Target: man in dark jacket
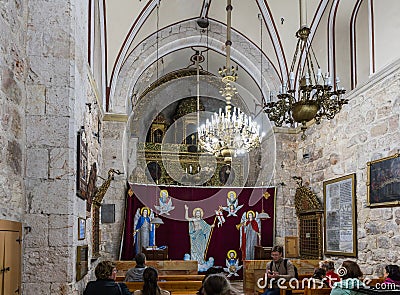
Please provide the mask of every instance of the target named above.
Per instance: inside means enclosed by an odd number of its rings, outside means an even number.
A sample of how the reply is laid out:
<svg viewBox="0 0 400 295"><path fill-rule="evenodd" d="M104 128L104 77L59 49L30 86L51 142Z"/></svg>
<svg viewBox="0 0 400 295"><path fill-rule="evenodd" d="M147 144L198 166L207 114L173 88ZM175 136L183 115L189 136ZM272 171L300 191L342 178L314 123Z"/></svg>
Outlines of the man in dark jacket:
<svg viewBox="0 0 400 295"><path fill-rule="evenodd" d="M134 282L143 281L143 273L146 267L145 263L146 259L146 258L145 254L141 253L139 253L135 256L136 266L128 270L125 277L124 281L129 282Z"/></svg>
<svg viewBox="0 0 400 295"><path fill-rule="evenodd" d="M110 261L102 261L96 266L95 271L95 275L97 279L96 281L90 281L87 285L83 295L132 295L132 294L124 283L119 284L115 282L116 274L117 270L114 264Z"/></svg>

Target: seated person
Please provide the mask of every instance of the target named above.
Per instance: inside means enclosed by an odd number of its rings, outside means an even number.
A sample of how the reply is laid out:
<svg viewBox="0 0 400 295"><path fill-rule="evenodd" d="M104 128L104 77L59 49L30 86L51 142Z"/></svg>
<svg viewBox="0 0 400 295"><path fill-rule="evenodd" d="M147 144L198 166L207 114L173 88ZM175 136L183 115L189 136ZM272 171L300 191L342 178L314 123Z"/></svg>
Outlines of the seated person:
<svg viewBox="0 0 400 295"><path fill-rule="evenodd" d="M87 284L86 288L83 293L83 295L130 295L132 294L124 283L117 284L115 281L117 270L114 264L110 261L103 261L99 262L95 269L95 275L97 279L96 281L92 281Z"/></svg>
<svg viewBox="0 0 400 295"><path fill-rule="evenodd" d="M324 288L329 287L329 284L326 276L326 272L325 269L321 268L316 268L313 274L312 278L314 282L314 288Z"/></svg>
<svg viewBox="0 0 400 295"><path fill-rule="evenodd" d="M386 265L384 271L384 277L385 279L383 283L386 284L394 284L398 286L400 286L400 269L398 265Z"/></svg>
<svg viewBox="0 0 400 295"><path fill-rule="evenodd" d="M141 253L139 253L135 256L136 266L128 270L125 277L124 281L127 282L134 282L143 281L143 273L146 267L145 264L146 258L145 254Z"/></svg>
<svg viewBox="0 0 400 295"><path fill-rule="evenodd" d="M267 262L266 273L268 280L268 284L263 295L280 295L280 289L277 284L278 279L284 279L288 281L295 277L295 273L294 266L290 260L283 260L283 246L274 246L271 251L272 262ZM272 281L272 287L271 283Z"/></svg>
<svg viewBox="0 0 400 295"><path fill-rule="evenodd" d="M333 295L342 295L344 294L353 295L364 294L358 291L358 289L367 287L360 279L363 275L362 271L357 263L349 260L343 262L341 267L344 274L341 281L334 283L332 290L330 294Z"/></svg>
<svg viewBox="0 0 400 295"><path fill-rule="evenodd" d="M230 283L224 274L220 273L216 274L211 274L207 276L203 283L203 291L202 295L230 295L239 294L239 292L233 288L231 287Z"/></svg>
<svg viewBox="0 0 400 295"><path fill-rule="evenodd" d="M320 262L320 268L323 268L326 272L326 276L328 280L329 285L332 289L334 283L337 282L339 282L341 280L340 276L336 273L334 272L335 268L334 266L334 262L330 260L327 260Z"/></svg>
<svg viewBox="0 0 400 295"><path fill-rule="evenodd" d="M134 291L133 295L170 295L170 292L165 290L161 290L158 285L157 280L158 282L158 273L156 269L152 267L146 267L143 273L143 282L144 280L143 288L142 290L138 290Z"/></svg>
<svg viewBox="0 0 400 295"><path fill-rule="evenodd" d="M203 287L204 283L208 276L212 275L213 274L217 274L222 272L217 268L213 267L210 267L206 272L204 277L202 281L202 285L199 290L198 290L196 294L198 295L202 295L204 294L203 289Z"/></svg>

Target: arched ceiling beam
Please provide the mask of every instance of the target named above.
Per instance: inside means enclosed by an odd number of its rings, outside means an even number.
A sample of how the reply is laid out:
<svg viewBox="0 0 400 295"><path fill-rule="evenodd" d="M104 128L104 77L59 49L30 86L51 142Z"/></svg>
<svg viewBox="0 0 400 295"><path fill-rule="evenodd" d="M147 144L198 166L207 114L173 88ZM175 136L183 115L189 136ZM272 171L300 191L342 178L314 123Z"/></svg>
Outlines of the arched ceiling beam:
<svg viewBox="0 0 400 295"><path fill-rule="evenodd" d="M110 94L111 107L113 112L126 112L130 111L128 104L133 94L133 87L145 69L157 60L157 53L154 46L155 39L151 43L148 39L140 46L136 47L125 60L118 76L119 77L114 86L116 91ZM208 41L201 34L193 35L195 22L191 19L174 25L179 27L179 34L183 34L181 39L176 35L165 37L159 44L159 58L178 50L192 46L199 46L208 47L217 52L224 55L224 37L219 32L226 26L213 20L210 20L212 26L216 32L210 31ZM234 32L234 39L240 40L232 51L232 59L238 62L241 67L250 74L256 82L260 76L259 62L260 54L258 47L242 36ZM263 73L264 78L267 77L266 81L264 85L272 85L271 88L276 89L279 84L279 77L271 62L265 58ZM246 50L240 48L239 44L245 44ZM162 30L172 30L170 26ZM156 39L153 34L152 38ZM269 90L268 86L265 91Z"/></svg>

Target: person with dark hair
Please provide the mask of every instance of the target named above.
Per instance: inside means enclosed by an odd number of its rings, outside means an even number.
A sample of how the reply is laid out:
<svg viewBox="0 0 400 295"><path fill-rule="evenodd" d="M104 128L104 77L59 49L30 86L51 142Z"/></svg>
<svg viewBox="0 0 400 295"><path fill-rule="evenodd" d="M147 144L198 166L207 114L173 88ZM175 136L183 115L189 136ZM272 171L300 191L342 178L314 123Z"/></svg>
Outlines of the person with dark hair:
<svg viewBox="0 0 400 295"><path fill-rule="evenodd" d="M338 274L334 272L335 268L334 266L334 262L330 260L326 260L321 262L320 263L320 268L323 268L326 272L326 277L330 287L332 288L334 283L337 282L338 282L341 280L339 275Z"/></svg>
<svg viewBox="0 0 400 295"><path fill-rule="evenodd" d="M272 261L267 263L266 272L266 276L268 279L267 283L268 288L265 289L264 295L280 295L280 289L278 288L277 281L280 279L289 280L296 277L296 273L295 268L293 264L290 260L283 258L283 246L274 246L271 251Z"/></svg>
<svg viewBox="0 0 400 295"><path fill-rule="evenodd" d="M135 257L136 265L132 268L127 271L124 281L128 282L132 282L143 281L143 273L146 267L145 263L146 259L146 258L145 254L141 253L137 253Z"/></svg>
<svg viewBox="0 0 400 295"><path fill-rule="evenodd" d="M326 273L325 269L321 268L316 268L314 271L312 278L314 283L315 288L319 288L328 287L329 285L326 277Z"/></svg>
<svg viewBox="0 0 400 295"><path fill-rule="evenodd" d="M384 271L384 277L385 279L383 283L386 284L394 284L398 286L400 286L400 269L398 265L386 265Z"/></svg>
<svg viewBox="0 0 400 295"><path fill-rule="evenodd" d="M364 283L360 280L363 275L362 271L357 263L349 260L345 260L342 264L339 271L337 271L341 274L342 281L334 283L332 290L330 294L333 295L341 295L345 294L354 295L363 294L356 289L358 289L366 287Z"/></svg>
<svg viewBox="0 0 400 295"><path fill-rule="evenodd" d="M203 294L206 295L230 295L231 293L231 288L230 283L226 277L222 274L211 274L207 276L208 277L204 280L203 287Z"/></svg>
<svg viewBox="0 0 400 295"><path fill-rule="evenodd" d="M204 277L202 281L202 285L199 290L198 290L196 294L199 295L204 295L203 288L204 283L208 276L213 275L211 274L216 274L221 273L221 269L214 267L210 267L206 272Z"/></svg>
<svg viewBox="0 0 400 295"><path fill-rule="evenodd" d="M151 267L146 267L143 273L143 282L144 280L143 288L142 290L138 290L134 291L133 295L170 295L170 292L165 290L161 290L158 285L157 280L158 282L158 272L155 268Z"/></svg>
<svg viewBox="0 0 400 295"><path fill-rule="evenodd" d="M86 288L83 293L83 295L130 295L132 294L124 283L119 284L115 282L116 274L117 270L114 264L110 261L103 261L99 262L95 269L95 275L97 279L96 281L91 281L87 284Z"/></svg>

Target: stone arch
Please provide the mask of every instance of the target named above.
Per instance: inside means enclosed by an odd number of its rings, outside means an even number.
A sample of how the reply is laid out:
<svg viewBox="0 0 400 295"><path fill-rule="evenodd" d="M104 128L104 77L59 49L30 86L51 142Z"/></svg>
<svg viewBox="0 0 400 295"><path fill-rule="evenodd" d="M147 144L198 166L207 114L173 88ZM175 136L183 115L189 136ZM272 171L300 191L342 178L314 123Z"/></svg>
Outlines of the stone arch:
<svg viewBox="0 0 400 295"><path fill-rule="evenodd" d="M156 50L156 35L154 34L145 40L133 50L125 60L116 80L111 84L110 101L110 111L116 113L125 113L129 114L132 108L131 103L131 98L134 93L134 87L141 76L147 69L151 71L151 65L154 65L158 57L160 58L175 51L192 46L200 46L207 47L221 54L226 54L223 50L225 41L225 25L210 19L210 29L208 35L208 40L197 30L195 21L191 20L187 20L162 29L159 33L158 55ZM231 55L232 59L251 76L258 86L260 86L260 52L258 48L246 38L235 31L232 31L232 40L235 45L232 49ZM267 97L267 92L271 89L277 89L280 84L279 76L273 65L264 54L263 57L263 85L266 87L262 89L264 97Z"/></svg>

